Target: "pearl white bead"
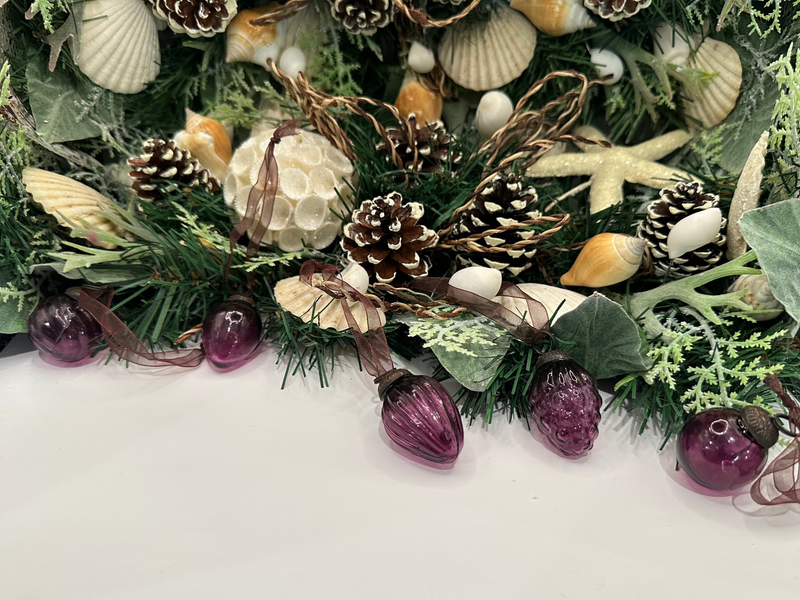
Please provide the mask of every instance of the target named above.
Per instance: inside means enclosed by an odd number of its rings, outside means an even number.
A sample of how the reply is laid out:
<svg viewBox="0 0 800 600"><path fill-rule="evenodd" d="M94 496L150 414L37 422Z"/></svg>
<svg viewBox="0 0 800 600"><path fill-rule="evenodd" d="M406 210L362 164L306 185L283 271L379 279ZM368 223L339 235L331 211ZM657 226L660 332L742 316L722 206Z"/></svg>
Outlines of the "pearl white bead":
<svg viewBox="0 0 800 600"><path fill-rule="evenodd" d="M295 46L290 46L285 49L282 54L279 61L279 68L286 74L293 79L296 79L299 72L304 71L306 67L306 59L305 55L301 49Z"/></svg>
<svg viewBox="0 0 800 600"><path fill-rule="evenodd" d="M512 101L505 93L495 90L484 93L477 107L475 118L475 126L481 136L486 138L490 137L507 123L514 109Z"/></svg>
<svg viewBox="0 0 800 600"><path fill-rule="evenodd" d="M620 80L625 70L622 59L615 53L605 49L598 49L594 48L589 50L591 62L595 65L595 70L599 78L602 78L611 75L611 79L603 81L607 85L615 84Z"/></svg>
<svg viewBox="0 0 800 600"><path fill-rule="evenodd" d="M432 51L427 47L417 41L413 42L408 55L408 64L411 69L418 73L426 74L432 71L435 66L435 57Z"/></svg>

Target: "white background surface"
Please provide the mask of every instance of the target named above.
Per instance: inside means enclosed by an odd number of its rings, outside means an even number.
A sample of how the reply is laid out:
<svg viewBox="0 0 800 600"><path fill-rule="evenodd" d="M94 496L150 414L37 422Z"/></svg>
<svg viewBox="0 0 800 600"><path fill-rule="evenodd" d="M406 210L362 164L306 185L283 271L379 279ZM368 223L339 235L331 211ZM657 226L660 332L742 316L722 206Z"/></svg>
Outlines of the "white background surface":
<svg viewBox="0 0 800 600"><path fill-rule="evenodd" d="M589 458L569 462L546 449L518 422L507 424L502 418L487 428L476 424L466 430L465 448L453 470L442 471L415 464L392 450L381 427L375 386L349 363L336 370L333 389L320 391L316 378L295 378L280 392L282 371L270 349L241 369L222 375L207 367L176 373L99 362L67 369L49 365L17 339L0 357L0 596L1 600L410 599L690 599L798 598L800 593L800 510L748 513L755 508L741 498L703 496L686 488L669 451L658 455L656 435L636 438L633 418L605 413L600 436Z"/></svg>

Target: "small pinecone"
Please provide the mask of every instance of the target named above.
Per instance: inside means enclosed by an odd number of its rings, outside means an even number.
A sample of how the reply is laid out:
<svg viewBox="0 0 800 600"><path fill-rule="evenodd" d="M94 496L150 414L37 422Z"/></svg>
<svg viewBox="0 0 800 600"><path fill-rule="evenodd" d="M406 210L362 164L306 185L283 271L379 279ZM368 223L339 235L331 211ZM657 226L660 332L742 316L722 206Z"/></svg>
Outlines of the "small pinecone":
<svg viewBox="0 0 800 600"><path fill-rule="evenodd" d="M462 239L485 231L519 223L542 216L539 212L529 208L539 200L536 190L532 187L523 189L518 177L513 174L506 176L499 174L475 199L471 207L462 213L450 238L454 240ZM459 264L484 266L500 270L505 270L514 276L531 267L531 259L537 251L531 245L518 248L509 247L504 253L495 253L473 252L466 249L457 248ZM506 247L531 237L535 232L531 230L510 229L506 231L477 239L474 243L486 247Z"/></svg>
<svg viewBox="0 0 800 600"><path fill-rule="evenodd" d="M417 223L424 213L424 207L418 203L404 204L401 194L393 192L386 196L364 201L352 216L352 222L345 225L341 245L349 260L360 264L380 282L387 283L427 275L429 264L418 253L437 244L438 238L436 233Z"/></svg>
<svg viewBox="0 0 800 600"><path fill-rule="evenodd" d="M342 24L346 30L352 34L373 35L380 28L387 26L394 19L394 5L392 0L329 0L331 4L331 12L334 18Z"/></svg>
<svg viewBox="0 0 800 600"><path fill-rule="evenodd" d="M624 18L633 16L641 10L650 6L652 0L584 0L584 5L590 10L602 18L613 22L618 21Z"/></svg>
<svg viewBox="0 0 800 600"><path fill-rule="evenodd" d="M716 195L703 193L702 186L699 182L676 183L673 189L664 189L660 191L661 200L652 201L647 208L648 216L639 223L636 236L647 241L653 260L655 273L660 276L668 275L673 278L681 278L704 271L714 266L722 259L726 238L722 232L726 226L726 218L722 220L721 231L714 241L674 259L669 258L667 239L670 231L679 221L688 216L717 206L720 199Z"/></svg>
<svg viewBox="0 0 800 600"><path fill-rule="evenodd" d="M234 17L237 12L236 0L149 0L157 16L169 24L170 29L178 33L185 33L192 37L210 37L225 30L229 21Z"/></svg>
<svg viewBox="0 0 800 600"><path fill-rule="evenodd" d="M412 114L408 119L409 123L415 132L412 140L408 139L407 131L404 127L387 129L387 135L392 142L396 151L403 161L405 170L430 172L435 170L445 162L450 155L450 145L454 138L445 129L442 121L436 121L422 127L417 123L416 117ZM380 151L390 152L385 142L380 142L376 148ZM459 154L451 157L453 163L458 163L461 157ZM417 150L416 162L414 155L415 146Z"/></svg>
<svg viewBox="0 0 800 600"><path fill-rule="evenodd" d="M127 163L135 169L128 174L134 180L132 187L141 199L150 201L162 199L163 195L159 189L159 185L164 185L163 180L169 180L175 184L167 184L170 191L179 187L201 188L211 193L217 192L220 188L219 182L208 173L192 155L189 151L178 148L174 141L167 142L157 139L150 139L142 147L142 155L129 159Z"/></svg>

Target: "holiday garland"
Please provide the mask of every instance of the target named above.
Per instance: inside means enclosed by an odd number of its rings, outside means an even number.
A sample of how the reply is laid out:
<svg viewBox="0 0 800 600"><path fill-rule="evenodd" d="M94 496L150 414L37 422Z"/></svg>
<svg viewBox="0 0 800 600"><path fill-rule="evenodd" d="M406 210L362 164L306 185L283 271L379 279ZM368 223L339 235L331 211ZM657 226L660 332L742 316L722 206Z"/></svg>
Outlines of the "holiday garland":
<svg viewBox="0 0 800 600"><path fill-rule="evenodd" d="M594 379L611 379L615 398L604 408L636 410L667 439L678 432L681 466L706 487L733 488L752 481L765 469L767 448L800 426L794 395L800 385L797 323L800 318L800 2L705 1L489 0L451 3L399 0L291 0L282 5L243 1L47 0L0 0L0 115L0 334L29 333L40 349L64 361L82 360L106 345L121 358L142 364L196 366L205 357L220 370L240 365L266 336L276 344L287 375L313 373L330 386L338 348L357 346L364 367L378 379L387 433L401 446L432 462L454 462L465 440L459 419L531 418L559 452L576 455L591 449L602 409ZM790 473L800 454L794 439L769 470L772 491L761 476L754 497L763 502L797 501L796 481ZM393 368L389 350L408 358L428 354L435 359L435 379L455 378L462 386L454 401L436 381ZM714 427L735 431L726 447L714 446ZM736 479L720 474L721 460L741 461ZM63 331L52 331L55 314L68 315Z"/></svg>

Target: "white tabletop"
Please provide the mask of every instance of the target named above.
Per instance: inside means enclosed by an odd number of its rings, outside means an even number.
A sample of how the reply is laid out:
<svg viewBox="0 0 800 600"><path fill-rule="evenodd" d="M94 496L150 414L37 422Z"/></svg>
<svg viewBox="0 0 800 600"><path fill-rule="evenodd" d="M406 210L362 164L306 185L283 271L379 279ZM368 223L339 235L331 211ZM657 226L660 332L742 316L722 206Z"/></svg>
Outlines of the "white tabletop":
<svg viewBox="0 0 800 600"><path fill-rule="evenodd" d="M194 371L169 372L97 362L76 368L51 367L19 338L0 357L0 596L3 600L408 599L692 599L797 598L800 587L800 510L757 510L743 498L703 496L685 487L669 450L659 455L657 435L636 436L637 421L624 415L604 414L600 437L588 458L569 462L546 449L518 422L509 424L501 418L487 428L476 423L465 431L465 447L454 469L443 471L418 465L392 450L381 426L375 386L346 359L336 371L332 388L320 390L316 377L290 379L285 391L279 391L283 370L269 349L238 371L220 375L204 365Z"/></svg>

